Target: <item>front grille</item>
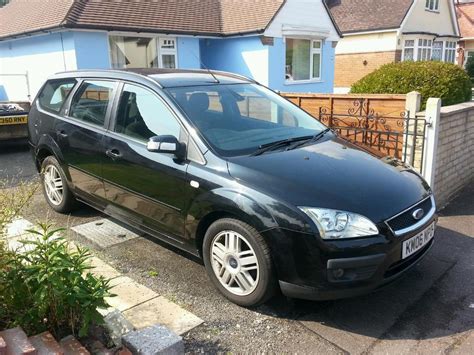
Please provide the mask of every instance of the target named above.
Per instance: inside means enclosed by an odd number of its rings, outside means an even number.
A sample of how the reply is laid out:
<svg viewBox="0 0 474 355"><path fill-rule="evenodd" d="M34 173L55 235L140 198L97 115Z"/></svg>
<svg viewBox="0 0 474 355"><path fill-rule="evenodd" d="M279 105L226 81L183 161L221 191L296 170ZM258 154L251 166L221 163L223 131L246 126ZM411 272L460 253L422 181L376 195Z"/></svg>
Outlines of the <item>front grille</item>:
<svg viewBox="0 0 474 355"><path fill-rule="evenodd" d="M414 218L412 214L416 210L421 208L424 212L425 217L433 207L433 203L431 198L427 198L409 209L401 214L388 220L387 223L392 230L395 231L401 230L409 227L413 225L419 221Z"/></svg>
<svg viewBox="0 0 474 355"><path fill-rule="evenodd" d="M388 278L397 274L401 272L409 267L419 260L431 246L433 243L433 238L428 244L414 254L405 259L400 260L392 264L386 271L384 275L384 278Z"/></svg>

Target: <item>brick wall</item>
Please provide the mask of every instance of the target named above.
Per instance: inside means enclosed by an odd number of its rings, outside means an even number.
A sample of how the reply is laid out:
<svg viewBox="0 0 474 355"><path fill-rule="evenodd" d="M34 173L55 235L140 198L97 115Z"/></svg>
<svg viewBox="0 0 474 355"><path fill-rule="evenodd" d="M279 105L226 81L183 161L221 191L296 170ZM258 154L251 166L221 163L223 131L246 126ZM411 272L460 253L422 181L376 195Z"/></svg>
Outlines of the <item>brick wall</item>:
<svg viewBox="0 0 474 355"><path fill-rule="evenodd" d="M352 84L366 75L377 69L384 64L395 62L400 60L401 56L401 51L387 51L385 52L359 53L349 54L340 54L336 55L335 66L335 87L350 87ZM363 64L365 60L367 64Z"/></svg>
<svg viewBox="0 0 474 355"><path fill-rule="evenodd" d="M463 187L474 179L474 102L470 102L441 108L436 158L436 165L434 179L434 188L437 201L438 207L442 207L448 203L451 198Z"/></svg>

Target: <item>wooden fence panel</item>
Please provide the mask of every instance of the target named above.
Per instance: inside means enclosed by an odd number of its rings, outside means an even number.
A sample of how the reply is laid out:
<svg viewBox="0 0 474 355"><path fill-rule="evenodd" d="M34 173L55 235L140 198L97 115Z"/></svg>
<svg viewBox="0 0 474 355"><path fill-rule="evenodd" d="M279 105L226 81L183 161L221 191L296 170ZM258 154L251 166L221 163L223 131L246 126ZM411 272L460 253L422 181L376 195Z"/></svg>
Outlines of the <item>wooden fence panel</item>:
<svg viewBox="0 0 474 355"><path fill-rule="evenodd" d="M406 95L387 95L323 94L279 93L284 97L288 99L328 126L335 129L343 136L357 143L386 154L401 157L403 148L405 125L407 114L405 110Z"/></svg>

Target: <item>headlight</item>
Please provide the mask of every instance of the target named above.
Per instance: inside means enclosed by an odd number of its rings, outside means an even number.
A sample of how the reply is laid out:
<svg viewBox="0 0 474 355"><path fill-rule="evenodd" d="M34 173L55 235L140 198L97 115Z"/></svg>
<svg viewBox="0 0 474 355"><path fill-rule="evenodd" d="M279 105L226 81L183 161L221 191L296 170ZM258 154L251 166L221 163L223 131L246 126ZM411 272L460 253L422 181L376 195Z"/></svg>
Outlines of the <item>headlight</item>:
<svg viewBox="0 0 474 355"><path fill-rule="evenodd" d="M379 233L378 229L375 224L365 217L354 213L346 212L337 210L306 207L298 207L314 221L323 239L331 239L354 238L375 235Z"/></svg>

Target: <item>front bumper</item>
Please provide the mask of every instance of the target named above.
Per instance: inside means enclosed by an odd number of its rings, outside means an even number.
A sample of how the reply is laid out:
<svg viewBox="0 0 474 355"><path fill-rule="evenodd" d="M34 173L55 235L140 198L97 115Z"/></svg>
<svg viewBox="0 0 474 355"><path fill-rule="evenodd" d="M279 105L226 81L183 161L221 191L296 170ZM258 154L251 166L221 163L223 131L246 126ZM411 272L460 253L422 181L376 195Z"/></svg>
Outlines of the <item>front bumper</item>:
<svg viewBox="0 0 474 355"><path fill-rule="evenodd" d="M271 242L275 265L277 269L280 287L283 294L289 297L313 300L327 300L351 297L366 294L395 280L418 263L428 253L434 242L434 238L419 250L405 259L402 259L402 245L404 241L416 235L425 229L432 223L436 223L437 216L433 215L428 222L411 232L397 237L389 230L382 230L380 235L368 238L323 242L313 235L304 234L295 234L288 231L273 231L272 236L266 236L273 239Z"/></svg>

